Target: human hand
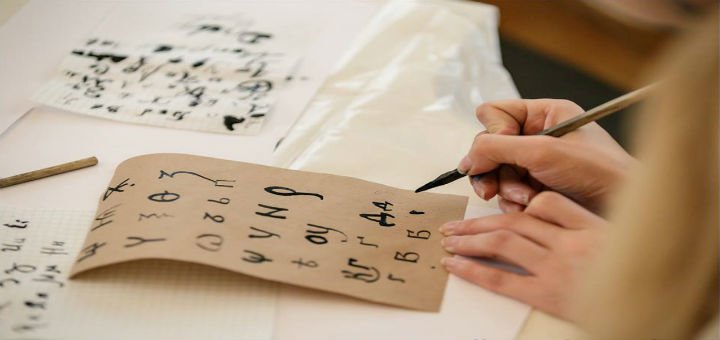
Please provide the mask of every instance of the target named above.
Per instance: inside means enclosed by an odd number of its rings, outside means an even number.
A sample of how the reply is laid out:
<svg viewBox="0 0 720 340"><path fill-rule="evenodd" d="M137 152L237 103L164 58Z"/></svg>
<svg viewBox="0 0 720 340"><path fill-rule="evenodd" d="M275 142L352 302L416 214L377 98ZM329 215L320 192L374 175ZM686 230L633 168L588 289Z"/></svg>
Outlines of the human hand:
<svg viewBox="0 0 720 340"><path fill-rule="evenodd" d="M520 301L566 320L572 320L569 303L573 297L578 279L601 245L605 234L606 222L569 199L555 192L547 191L537 195L523 212L511 213L447 223L439 229L446 237L441 241L444 248L456 256L443 258L442 263L449 272L484 288ZM473 257L494 258L523 267L530 274L524 276L488 266L462 256Z"/></svg>
<svg viewBox="0 0 720 340"><path fill-rule="evenodd" d="M532 135L584 112L582 108L567 100L547 99L528 100L506 100L487 103L477 107L476 115L486 128L488 133L481 133L476 137L468 154L459 164L458 169L469 175L476 194L486 200L498 195L499 207L506 212L522 211L534 195L546 188L562 193L593 211L598 211L602 207L608 193L619 183L634 160L608 133L595 123L590 123L560 138L545 136L524 136L520 138L506 135ZM472 175L487 173L477 178Z"/></svg>

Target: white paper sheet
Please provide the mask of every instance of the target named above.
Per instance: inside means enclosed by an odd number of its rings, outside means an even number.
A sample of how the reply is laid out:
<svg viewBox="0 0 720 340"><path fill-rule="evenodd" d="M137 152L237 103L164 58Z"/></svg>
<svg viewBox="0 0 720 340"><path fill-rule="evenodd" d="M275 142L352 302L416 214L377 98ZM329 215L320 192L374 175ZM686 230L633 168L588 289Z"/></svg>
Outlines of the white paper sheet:
<svg viewBox="0 0 720 340"><path fill-rule="evenodd" d="M9 339L259 339L267 340L272 338L276 295L276 284L265 281L205 266L176 262L137 262L94 271L82 279L67 281L67 274L93 219L93 211L47 210L0 206L0 317L0 338Z"/></svg>
<svg viewBox="0 0 720 340"><path fill-rule="evenodd" d="M280 92L287 91L286 83L293 78L302 54L307 51L307 46L320 32L318 23L297 16L276 6L266 6L250 3L244 7L188 4L136 4L118 4L99 27L81 44L68 51L57 73L33 98L40 103L77 113L119 121L175 128L241 135L257 135ZM127 20L132 17L132 29L117 29L127 26ZM277 9L271 14L267 8Z"/></svg>

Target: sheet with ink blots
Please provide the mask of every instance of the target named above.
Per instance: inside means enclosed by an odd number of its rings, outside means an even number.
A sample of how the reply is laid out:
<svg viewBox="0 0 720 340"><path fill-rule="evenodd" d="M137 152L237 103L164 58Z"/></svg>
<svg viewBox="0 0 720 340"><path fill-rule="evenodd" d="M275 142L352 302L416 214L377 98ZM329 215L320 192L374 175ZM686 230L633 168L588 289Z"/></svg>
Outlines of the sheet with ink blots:
<svg viewBox="0 0 720 340"><path fill-rule="evenodd" d="M231 15L195 15L175 23L171 23L164 29L148 33L150 37L138 37L137 41L120 41L100 36L91 38L71 51L63 61L59 71L35 96L35 100L46 105L78 113L120 121L183 129L242 135L254 135L259 133L284 83L291 78L301 59L283 47L282 41L272 29L261 29L246 14Z"/></svg>
<svg viewBox="0 0 720 340"><path fill-rule="evenodd" d="M131 263L93 272L83 280L68 280L68 275L88 228L95 218L92 211L56 210L0 206L0 338L9 340L20 339L72 339L76 340L161 338L168 339L271 339L275 310L276 288L265 281L205 266L165 261L151 261Z"/></svg>
<svg viewBox="0 0 720 340"><path fill-rule="evenodd" d="M71 276L81 278L92 269L139 259L168 259L205 264L257 277L346 295L385 304L426 311L439 311L448 275L440 263L441 258L449 255L442 248L437 227L445 222L463 218L468 197L428 193L416 193L348 177L291 170L218 159L180 154L154 154L130 158L119 165L108 187L101 196L96 216L73 266Z"/></svg>

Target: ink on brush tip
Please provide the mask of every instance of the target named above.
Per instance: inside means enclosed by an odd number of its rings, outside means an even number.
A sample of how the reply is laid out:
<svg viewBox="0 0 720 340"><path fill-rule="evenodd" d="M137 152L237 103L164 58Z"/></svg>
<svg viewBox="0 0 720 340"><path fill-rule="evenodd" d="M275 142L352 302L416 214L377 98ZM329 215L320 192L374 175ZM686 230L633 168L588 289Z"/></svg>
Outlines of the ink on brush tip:
<svg viewBox="0 0 720 340"><path fill-rule="evenodd" d="M465 174L461 172L457 169L454 169L444 173L426 184L415 190L415 193L426 191L430 189L450 183L465 176Z"/></svg>

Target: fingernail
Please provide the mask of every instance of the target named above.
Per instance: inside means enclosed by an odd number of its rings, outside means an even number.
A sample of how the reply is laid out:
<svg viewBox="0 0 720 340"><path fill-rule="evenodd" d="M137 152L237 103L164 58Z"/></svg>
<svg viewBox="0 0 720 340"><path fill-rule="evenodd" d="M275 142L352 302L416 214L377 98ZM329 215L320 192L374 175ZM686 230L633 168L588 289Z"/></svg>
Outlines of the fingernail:
<svg viewBox="0 0 720 340"><path fill-rule="evenodd" d="M512 189L508 190L508 199L516 203L522 204L523 205L527 205L529 202L529 196L527 192L523 190L519 189Z"/></svg>
<svg viewBox="0 0 720 340"><path fill-rule="evenodd" d="M443 235L448 236L455 234L458 225L459 225L460 221L452 221L446 223L439 228L440 231Z"/></svg>
<svg viewBox="0 0 720 340"><path fill-rule="evenodd" d="M445 257L441 259L441 264L447 269L449 269L457 267L458 262L457 261L455 258L451 257Z"/></svg>
<svg viewBox="0 0 720 340"><path fill-rule="evenodd" d="M467 174L467 173L470 169L472 165L472 162L468 156L466 154L460 162L457 168L458 171L463 174Z"/></svg>
<svg viewBox="0 0 720 340"><path fill-rule="evenodd" d="M457 237L450 236L452 237L448 237L441 239L441 244L447 252L454 252L454 249L457 243Z"/></svg>
<svg viewBox="0 0 720 340"><path fill-rule="evenodd" d="M484 189L482 184L480 182L480 177L478 176L473 176L472 178L471 176L472 185L477 195L481 198L486 201L488 200L486 197L486 193Z"/></svg>

